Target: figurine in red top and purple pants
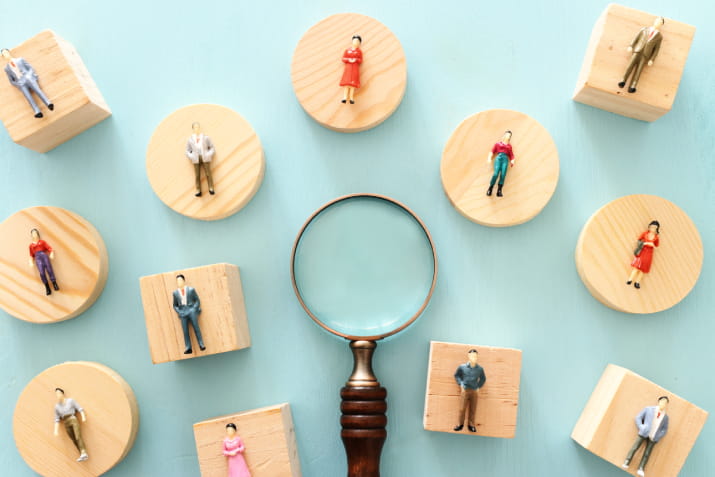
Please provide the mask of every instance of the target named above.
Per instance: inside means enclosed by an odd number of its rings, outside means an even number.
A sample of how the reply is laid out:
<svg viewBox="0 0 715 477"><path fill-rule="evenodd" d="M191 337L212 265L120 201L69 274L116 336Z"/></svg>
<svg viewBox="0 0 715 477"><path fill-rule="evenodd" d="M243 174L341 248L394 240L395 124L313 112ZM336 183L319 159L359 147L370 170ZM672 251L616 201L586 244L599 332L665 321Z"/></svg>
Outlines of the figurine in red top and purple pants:
<svg viewBox="0 0 715 477"><path fill-rule="evenodd" d="M351 48L346 49L341 60L345 65L343 75L340 82L340 86L344 87L344 95L341 102L345 103L349 100L350 104L354 104L354 90L360 87L360 77L359 70L363 57L360 48L362 40L360 35L354 35L352 38L352 44Z"/></svg>
<svg viewBox="0 0 715 477"><path fill-rule="evenodd" d="M635 288L639 289L641 280L644 273L649 273L651 267L654 248L659 246L659 228L660 224L657 220L653 220L648 224L648 229L639 236L637 246L634 252L634 257L631 263L632 271L626 283L629 285L633 283Z"/></svg>
<svg viewBox="0 0 715 477"><path fill-rule="evenodd" d="M494 145L487 159L487 163L491 163L495 153L494 170L486 195L491 196L495 184L499 178L498 184L497 197L503 197L502 191L509 164L514 167L514 155L510 142L512 135L512 131L506 130L501 141Z"/></svg>
<svg viewBox="0 0 715 477"><path fill-rule="evenodd" d="M50 260L54 258L54 251L44 240L40 239L40 235L38 229L31 229L32 242L29 246L30 257L29 262L30 267L36 265L43 283L46 289L46 295L52 294L48 281L47 274L49 278L55 290L58 291L59 289Z"/></svg>

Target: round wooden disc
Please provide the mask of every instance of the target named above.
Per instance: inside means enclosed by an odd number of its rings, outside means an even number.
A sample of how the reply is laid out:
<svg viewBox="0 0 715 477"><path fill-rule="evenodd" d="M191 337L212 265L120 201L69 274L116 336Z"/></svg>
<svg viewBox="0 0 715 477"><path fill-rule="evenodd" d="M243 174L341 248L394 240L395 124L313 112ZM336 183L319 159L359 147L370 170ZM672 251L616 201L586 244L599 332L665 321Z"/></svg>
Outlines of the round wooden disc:
<svg viewBox="0 0 715 477"><path fill-rule="evenodd" d="M13 418L13 432L16 445L23 459L36 472L44 476L92 477L102 475L122 460L129 452L134 442L139 426L139 408L132 389L121 376L106 366L92 362L67 362L47 369L34 378L23 390L16 405ZM84 410L87 418L86 422L81 422L81 417L77 414L83 439L90 459L84 462L76 462L79 453L60 422L59 435L53 436L55 396L54 390L58 387L64 389L66 397L74 399Z"/></svg>
<svg viewBox="0 0 715 477"><path fill-rule="evenodd" d="M330 129L341 132L358 132L373 128L388 118L400 104L406 88L407 72L405 55L399 40L385 25L370 17L353 13L331 15L310 28L300 40L294 52L291 68L291 75L294 91L302 107L317 122ZM344 87L339 86L345 66L341 59L345 50L351 47L352 35L360 35L362 39L361 50L364 58L359 70L360 86L354 93L355 104L341 104Z"/></svg>
<svg viewBox="0 0 715 477"><path fill-rule="evenodd" d="M553 195L559 177L559 160L556 146L547 130L534 119L520 112L508 110L487 110L468 117L458 126L448 141L442 154L441 169L442 183L447 196L455 208L467 218L482 225L497 227L511 226L523 223L535 217L545 206ZM513 132L511 141L515 160L515 167L509 166L504 185L503 197L496 197L496 185L491 196L486 196L494 164L487 164L487 158L494 145L501 140L506 129Z"/></svg>
<svg viewBox="0 0 715 477"><path fill-rule="evenodd" d="M72 212L58 207L41 206L24 209L14 214L0 224L0 290L0 307L16 318L35 323L50 323L73 318L88 309L100 295L106 282L109 267L107 251L99 233L87 220ZM55 258L50 261L60 290L47 296L36 265L29 266L29 246L32 241L30 230L37 228L41 237L53 250Z"/></svg>
<svg viewBox="0 0 715 477"><path fill-rule="evenodd" d="M259 189L264 176L265 162L260 140L250 124L236 112L223 106L210 104L196 104L179 109L163 120L152 135L147 149L146 164L148 179L155 193L170 208L183 215L199 220L218 220L234 214L246 205ZM201 175L203 196L195 197L195 183L194 166L185 155L186 142L192 133L193 122L200 122L201 132L210 137L215 146L215 155L210 164L216 195L208 194L208 185L203 169Z"/></svg>
<svg viewBox="0 0 715 477"><path fill-rule="evenodd" d="M703 246L697 229L688 216L676 205L660 197L649 195L629 195L613 201L598 210L586 223L580 235L576 249L575 256L578 273L591 294L604 304L616 310L631 313L652 313L668 309L682 300L695 285L701 270L703 258ZM631 264L640 234L647 230L649 222L656 220L660 223L659 246L654 249L650 272L643 275L640 290L626 283L631 271Z"/></svg>

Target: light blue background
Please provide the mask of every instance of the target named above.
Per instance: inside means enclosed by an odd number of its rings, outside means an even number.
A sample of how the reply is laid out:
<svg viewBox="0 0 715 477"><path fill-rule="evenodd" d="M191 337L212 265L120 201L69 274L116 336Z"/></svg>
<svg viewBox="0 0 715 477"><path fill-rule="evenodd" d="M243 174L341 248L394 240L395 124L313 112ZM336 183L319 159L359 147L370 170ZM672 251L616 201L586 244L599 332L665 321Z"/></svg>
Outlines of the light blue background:
<svg viewBox="0 0 715 477"><path fill-rule="evenodd" d="M374 369L389 392L389 425L382 466L384 476L625 476L569 439L571 430L607 362L626 366L707 410L715 410L715 386L709 372L715 357L712 242L715 238L713 49L715 6L702 0L637 0L629 5L699 26L673 110L651 125L575 103L570 99L594 22L607 4L601 1L491 2L469 0L415 3L406 1L223 2L3 0L0 28L2 45L13 46L49 27L75 45L114 113L108 120L43 156L13 144L4 130L0 134L0 217L37 204L70 208L92 222L104 237L110 255L110 275L104 292L88 313L67 322L42 327L0 315L0 467L3 475L33 475L15 450L11 432L14 403L26 383L45 368L66 360L95 360L114 368L133 386L140 404L142 423L134 449L109 476L198 476L192 424L210 417L288 401L292 407L303 474L308 477L345 475L345 461L339 435L339 390L352 368L347 343L322 332L303 312L292 292L288 267L292 243L303 221L323 203L345 193L370 192L390 195L413 209L432 231L440 261L440 277L429 309L411 328L377 350ZM702 276L691 294L673 309L650 316L632 316L613 311L592 298L577 276L572 253L581 227L595 210L615 198L634 193L656 194L685 209L700 230L706 250ZM560 151L561 175L554 197L541 214L529 223L508 229L485 228L467 221L453 209L443 193L438 170L442 148L455 127L467 116L488 108L513 108L535 117L550 131ZM317 125L299 108L290 83L290 64L294 46L309 27L329 14L355 10L381 20L399 37L406 52L409 75L406 95L395 115L374 130L352 135L334 133ZM268 167L263 185L244 211L212 224L184 218L164 206L149 187L144 168L146 145L155 126L176 108L199 102L219 103L237 110L254 126L264 146ZM240 265L253 343L251 349L177 363L151 365L138 286L138 276L225 261ZM429 340L439 340L520 348L524 352L517 434L514 440L473 438L423 431L422 423ZM715 429L707 423L683 469L682 476L711 476L715 463Z"/></svg>

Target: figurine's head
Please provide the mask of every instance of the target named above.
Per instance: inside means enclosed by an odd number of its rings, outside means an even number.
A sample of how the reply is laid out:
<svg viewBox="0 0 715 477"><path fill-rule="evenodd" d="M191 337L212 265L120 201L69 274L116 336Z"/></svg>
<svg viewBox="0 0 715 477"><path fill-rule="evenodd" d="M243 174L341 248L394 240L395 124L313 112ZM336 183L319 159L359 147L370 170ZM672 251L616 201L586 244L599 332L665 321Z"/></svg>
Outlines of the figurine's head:
<svg viewBox="0 0 715 477"><path fill-rule="evenodd" d="M236 434L237 430L236 426L234 423L230 423L226 425L226 432L229 437L233 437Z"/></svg>
<svg viewBox="0 0 715 477"><path fill-rule="evenodd" d="M185 278L183 274L179 274L176 276L176 280L178 288L181 288L185 286Z"/></svg>
<svg viewBox="0 0 715 477"><path fill-rule="evenodd" d="M0 55L7 60L9 60L11 59L11 55L9 50L5 48L1 48L3 49L0 49Z"/></svg>
<svg viewBox="0 0 715 477"><path fill-rule="evenodd" d="M649 231L656 234L659 234L659 228L660 224L659 223L657 220L654 220L649 223L648 228Z"/></svg>
<svg viewBox="0 0 715 477"><path fill-rule="evenodd" d="M355 48L355 49L360 47L362 40L361 36L359 35L353 35L352 38L352 47Z"/></svg>
<svg viewBox="0 0 715 477"><path fill-rule="evenodd" d="M31 233L31 236L34 241L38 241L40 239L40 235L38 229L34 228L33 228L30 233Z"/></svg>
<svg viewBox="0 0 715 477"><path fill-rule="evenodd" d="M468 359L471 366L473 366L477 364L478 355L478 351L475 349L470 349L468 352Z"/></svg>
<svg viewBox="0 0 715 477"><path fill-rule="evenodd" d="M192 125L192 129L195 134L199 134L201 130L201 127L199 122L193 122Z"/></svg>
<svg viewBox="0 0 715 477"><path fill-rule="evenodd" d="M655 21L654 19L653 27L656 29L657 29L663 26L665 22L664 18L662 17L656 17Z"/></svg>
<svg viewBox="0 0 715 477"><path fill-rule="evenodd" d="M658 407L661 411L665 410L666 407L669 402L669 398L666 396L662 396L658 398Z"/></svg>
<svg viewBox="0 0 715 477"><path fill-rule="evenodd" d="M55 392L56 396L58 402L62 402L64 400L65 394L64 390L61 388L55 388Z"/></svg>
<svg viewBox="0 0 715 477"><path fill-rule="evenodd" d="M512 136L512 132L510 130L506 130L503 135L502 140L503 143L505 144L509 144Z"/></svg>

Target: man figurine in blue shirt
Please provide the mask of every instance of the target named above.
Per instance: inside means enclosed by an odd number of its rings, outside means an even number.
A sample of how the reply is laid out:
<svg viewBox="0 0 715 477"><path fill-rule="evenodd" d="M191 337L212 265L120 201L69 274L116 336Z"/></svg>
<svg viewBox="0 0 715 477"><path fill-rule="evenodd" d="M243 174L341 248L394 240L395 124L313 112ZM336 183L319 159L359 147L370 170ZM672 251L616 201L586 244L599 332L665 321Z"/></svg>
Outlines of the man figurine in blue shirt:
<svg viewBox="0 0 715 477"><path fill-rule="evenodd" d="M468 428L470 432L476 432L475 421L475 417L477 404L478 390L484 385L486 378L483 368L477 364L478 352L475 348L468 351L468 362L460 365L457 369L454 375L456 382L461 388L460 401L460 413L459 424L454 427L454 431L462 431L464 420L467 413L468 417Z"/></svg>
<svg viewBox="0 0 715 477"><path fill-rule="evenodd" d="M645 407L635 418L635 423L638 429L638 435L623 464L623 468L628 468L635 453L640 447L645 440L646 446L637 471L637 475L641 477L645 476L644 469L647 463L654 445L667 433L669 421L669 417L666 413L666 409L669 399L666 395L658 398L658 405Z"/></svg>

